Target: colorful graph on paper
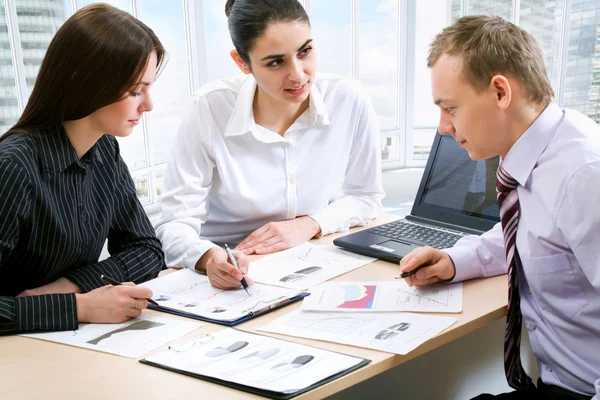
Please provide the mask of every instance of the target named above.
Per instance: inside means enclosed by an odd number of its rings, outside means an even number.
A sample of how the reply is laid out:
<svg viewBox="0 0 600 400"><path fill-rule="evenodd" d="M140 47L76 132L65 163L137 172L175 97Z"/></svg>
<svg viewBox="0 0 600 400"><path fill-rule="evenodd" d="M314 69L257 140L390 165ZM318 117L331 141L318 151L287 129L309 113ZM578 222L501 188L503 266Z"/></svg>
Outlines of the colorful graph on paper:
<svg viewBox="0 0 600 400"><path fill-rule="evenodd" d="M366 285L354 284L345 286L343 288L345 292L344 298L344 302L336 307L340 309L372 309L377 288L375 285Z"/></svg>
<svg viewBox="0 0 600 400"><path fill-rule="evenodd" d="M302 310L307 311L368 312L391 312L402 311L425 312L462 312L462 283L432 285L425 287L410 287L403 281L382 282L332 281L311 288L311 296L303 300Z"/></svg>

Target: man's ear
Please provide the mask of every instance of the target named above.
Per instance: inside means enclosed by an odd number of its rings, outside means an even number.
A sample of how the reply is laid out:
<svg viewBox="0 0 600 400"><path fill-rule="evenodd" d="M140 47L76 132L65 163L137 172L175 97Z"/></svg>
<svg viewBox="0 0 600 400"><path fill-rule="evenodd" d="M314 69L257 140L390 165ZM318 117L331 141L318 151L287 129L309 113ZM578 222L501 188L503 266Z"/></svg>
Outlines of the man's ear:
<svg viewBox="0 0 600 400"><path fill-rule="evenodd" d="M490 88L494 94L496 99L497 104L502 110L506 110L510 104L512 100L512 91L510 83L506 77L502 75L496 75L491 78L490 84Z"/></svg>
<svg viewBox="0 0 600 400"><path fill-rule="evenodd" d="M231 50L230 55L233 60L241 71L245 74L250 74L251 70L248 64L243 59L235 48Z"/></svg>

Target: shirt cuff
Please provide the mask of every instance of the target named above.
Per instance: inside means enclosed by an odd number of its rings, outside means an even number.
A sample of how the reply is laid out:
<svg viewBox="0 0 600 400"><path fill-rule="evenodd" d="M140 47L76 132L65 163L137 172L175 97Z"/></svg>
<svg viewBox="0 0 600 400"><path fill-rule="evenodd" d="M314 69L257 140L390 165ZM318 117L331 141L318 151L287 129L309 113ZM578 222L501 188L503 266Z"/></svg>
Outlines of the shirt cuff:
<svg viewBox="0 0 600 400"><path fill-rule="evenodd" d="M449 255L453 262L455 267L455 275L451 282L458 282L476 278L482 276L481 269L477 266L479 263L476 256L476 251L472 248L468 246L457 246L443 250Z"/></svg>
<svg viewBox="0 0 600 400"><path fill-rule="evenodd" d="M74 330L78 329L76 298L74 293L59 294L50 294L34 296L15 297L15 315L16 329L18 332Z"/></svg>
<svg viewBox="0 0 600 400"><path fill-rule="evenodd" d="M321 232L314 237L319 238L323 236L328 235L337 231L337 226L336 221L332 218L325 212L321 212L313 215L308 216L313 219L320 226Z"/></svg>
<svg viewBox="0 0 600 400"><path fill-rule="evenodd" d="M191 269L195 269L196 264L201 257L209 250L215 247L220 247L215 244L211 242L206 242L192 247L188 250L183 258L183 267Z"/></svg>

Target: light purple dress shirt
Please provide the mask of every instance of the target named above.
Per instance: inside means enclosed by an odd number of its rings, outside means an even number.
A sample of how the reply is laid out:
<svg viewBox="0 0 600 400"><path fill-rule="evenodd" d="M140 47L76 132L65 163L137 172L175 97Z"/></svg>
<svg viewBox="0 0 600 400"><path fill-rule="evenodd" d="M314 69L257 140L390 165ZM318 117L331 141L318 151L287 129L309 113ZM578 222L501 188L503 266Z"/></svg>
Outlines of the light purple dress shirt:
<svg viewBox="0 0 600 400"><path fill-rule="evenodd" d="M523 321L528 331L532 350L538 360L541 379L547 384L559 386L577 393L593 396L593 400L600 400L600 126L576 111L562 109L552 102L509 151L502 163L503 167L519 184L520 217L516 242L523 266L518 277L519 281ZM468 236L446 251L454 261L456 268L455 281L506 273L507 269L502 231L500 223L482 236Z"/></svg>

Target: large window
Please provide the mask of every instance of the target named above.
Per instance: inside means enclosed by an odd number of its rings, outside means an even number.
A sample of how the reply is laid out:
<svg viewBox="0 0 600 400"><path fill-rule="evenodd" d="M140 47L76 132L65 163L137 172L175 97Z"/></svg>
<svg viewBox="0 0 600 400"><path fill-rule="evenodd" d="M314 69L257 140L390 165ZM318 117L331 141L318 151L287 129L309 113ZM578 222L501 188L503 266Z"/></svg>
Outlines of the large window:
<svg viewBox="0 0 600 400"><path fill-rule="evenodd" d="M428 46L435 35L462 15L484 13L497 14L523 27L541 43L548 72L559 104L576 109L600 123L600 0L302 0L303 4L310 15L315 43L318 49L318 71L350 76L362 82L375 108L381 132L381 149L384 169L424 165L438 123L439 111L431 102L430 70L426 66ZM122 154L132 173L140 199L150 212L154 210L161 195L165 170L181 116L187 106L191 94L207 81L240 73L228 54L232 48L224 10L225 0L110 0L106 1L141 19L155 31L169 52L169 60L153 89L154 108L128 138L120 139ZM5 131L16 122L29 96L46 49L56 30L78 7L90 4L92 0L6 0L0 3L0 130Z"/></svg>

